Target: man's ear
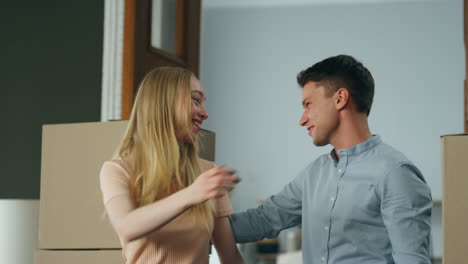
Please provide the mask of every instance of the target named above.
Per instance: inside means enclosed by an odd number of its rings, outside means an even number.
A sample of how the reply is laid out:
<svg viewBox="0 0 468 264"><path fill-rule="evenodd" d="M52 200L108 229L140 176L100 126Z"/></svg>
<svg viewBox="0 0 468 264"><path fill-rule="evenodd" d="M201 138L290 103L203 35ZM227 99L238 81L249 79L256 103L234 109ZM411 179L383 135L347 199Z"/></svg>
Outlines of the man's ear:
<svg viewBox="0 0 468 264"><path fill-rule="evenodd" d="M335 92L334 96L336 109L338 110L338 111L343 109L346 107L350 100L350 95L349 91L345 88L340 88Z"/></svg>

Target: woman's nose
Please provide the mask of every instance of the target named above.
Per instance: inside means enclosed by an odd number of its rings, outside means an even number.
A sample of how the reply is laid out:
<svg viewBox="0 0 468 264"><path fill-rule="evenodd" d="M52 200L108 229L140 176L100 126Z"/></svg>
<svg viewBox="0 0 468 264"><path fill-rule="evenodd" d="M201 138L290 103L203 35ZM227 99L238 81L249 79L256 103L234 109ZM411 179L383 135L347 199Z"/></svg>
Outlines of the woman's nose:
<svg viewBox="0 0 468 264"><path fill-rule="evenodd" d="M207 110L205 106L202 106L201 109L200 113L200 117L204 120L208 119L208 114Z"/></svg>

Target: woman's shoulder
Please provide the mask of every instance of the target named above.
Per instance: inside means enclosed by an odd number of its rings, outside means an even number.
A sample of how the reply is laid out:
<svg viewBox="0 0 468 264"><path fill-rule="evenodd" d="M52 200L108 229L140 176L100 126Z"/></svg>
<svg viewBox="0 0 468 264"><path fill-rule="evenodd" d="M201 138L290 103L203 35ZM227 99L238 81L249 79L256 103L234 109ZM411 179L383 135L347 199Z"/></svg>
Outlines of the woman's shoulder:
<svg viewBox="0 0 468 264"><path fill-rule="evenodd" d="M100 174L100 185L103 196L104 202L107 205L110 200L114 197L125 194L131 196L131 180L130 175L125 167L126 165L124 161L118 160L109 160L104 162L103 162Z"/></svg>
<svg viewBox="0 0 468 264"><path fill-rule="evenodd" d="M200 158L199 161L202 171L205 171L210 169L216 166L216 164L214 162L203 159Z"/></svg>
<svg viewBox="0 0 468 264"><path fill-rule="evenodd" d="M126 177L130 177L131 173L131 171L127 163L121 159L114 159L112 160L108 160L103 162L102 169L111 168L114 170L118 170L122 172Z"/></svg>

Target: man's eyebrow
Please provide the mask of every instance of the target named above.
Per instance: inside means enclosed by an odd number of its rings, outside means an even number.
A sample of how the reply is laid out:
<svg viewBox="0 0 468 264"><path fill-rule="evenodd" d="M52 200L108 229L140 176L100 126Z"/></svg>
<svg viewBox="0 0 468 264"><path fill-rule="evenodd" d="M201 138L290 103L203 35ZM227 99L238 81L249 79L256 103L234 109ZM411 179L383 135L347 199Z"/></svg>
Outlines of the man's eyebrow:
<svg viewBox="0 0 468 264"><path fill-rule="evenodd" d="M191 93L197 93L205 100L208 98L200 91L194 90L196 91L191 91Z"/></svg>

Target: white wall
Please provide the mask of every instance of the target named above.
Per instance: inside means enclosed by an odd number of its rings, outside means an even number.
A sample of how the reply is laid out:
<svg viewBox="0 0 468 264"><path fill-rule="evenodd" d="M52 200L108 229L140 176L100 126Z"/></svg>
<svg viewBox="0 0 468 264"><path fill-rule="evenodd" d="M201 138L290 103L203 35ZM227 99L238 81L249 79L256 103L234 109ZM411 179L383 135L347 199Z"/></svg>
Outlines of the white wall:
<svg viewBox="0 0 468 264"><path fill-rule="evenodd" d="M373 74L376 84L376 93L370 119L371 132L382 135L383 140L402 151L420 168L432 190L434 199L441 199L441 174L440 135L463 132L463 83L464 79L463 0L434 0L381 3L260 7L256 8L222 7L203 8L201 46L201 81L207 91L209 117L205 127L217 133L216 159L219 164L226 164L238 170L243 179L234 192L232 199L235 210L242 210L256 206L256 199L263 199L278 191L312 160L329 151L330 147L320 148L313 146L306 130L298 125L301 112L301 92L296 83L295 77L298 72L327 57L339 54L350 54L363 62ZM436 239L436 251L440 251L440 237ZM440 231L440 223L434 229Z"/></svg>
<svg viewBox="0 0 468 264"><path fill-rule="evenodd" d="M39 206L39 200L27 200L5 199L0 199L0 263L5 264L34 264L34 257L38 242L38 228Z"/></svg>

